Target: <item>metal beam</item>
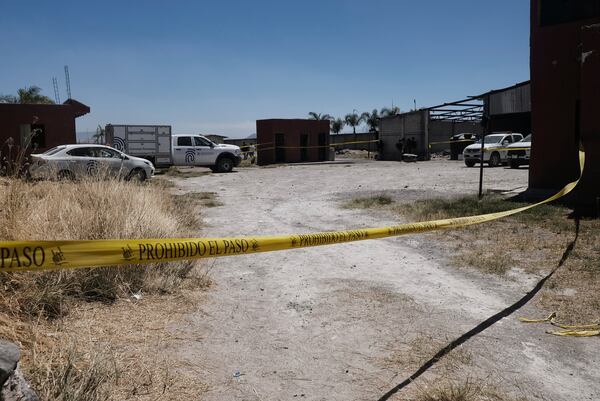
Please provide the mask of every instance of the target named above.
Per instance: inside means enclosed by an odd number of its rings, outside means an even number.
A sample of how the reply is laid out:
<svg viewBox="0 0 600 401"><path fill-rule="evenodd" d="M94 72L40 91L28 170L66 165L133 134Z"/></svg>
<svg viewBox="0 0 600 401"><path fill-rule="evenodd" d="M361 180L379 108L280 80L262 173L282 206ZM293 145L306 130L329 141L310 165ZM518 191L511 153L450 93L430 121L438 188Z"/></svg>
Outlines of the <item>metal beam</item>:
<svg viewBox="0 0 600 401"><path fill-rule="evenodd" d="M480 111L476 111L475 110L471 111L465 111L449 112L436 114L432 114L429 116L434 117L432 116L439 117L448 116L459 117L478 116L482 116L484 112Z"/></svg>
<svg viewBox="0 0 600 401"><path fill-rule="evenodd" d="M435 117L437 116L432 116L431 120L448 121L470 121L468 122L475 121L481 121L481 118L475 116L459 117L461 116L447 117L443 116Z"/></svg>
<svg viewBox="0 0 600 401"><path fill-rule="evenodd" d="M458 101L445 103L438 105L427 108L430 109L454 105L463 106L480 106L482 105L472 103L468 103L477 99L475 98L467 98L469 99L465 99Z"/></svg>
<svg viewBox="0 0 600 401"><path fill-rule="evenodd" d="M479 108L483 108L483 105L477 105L479 106L474 106L462 108L463 109L457 108L455 109L439 108L430 109L431 112L454 112L461 111L474 110Z"/></svg>

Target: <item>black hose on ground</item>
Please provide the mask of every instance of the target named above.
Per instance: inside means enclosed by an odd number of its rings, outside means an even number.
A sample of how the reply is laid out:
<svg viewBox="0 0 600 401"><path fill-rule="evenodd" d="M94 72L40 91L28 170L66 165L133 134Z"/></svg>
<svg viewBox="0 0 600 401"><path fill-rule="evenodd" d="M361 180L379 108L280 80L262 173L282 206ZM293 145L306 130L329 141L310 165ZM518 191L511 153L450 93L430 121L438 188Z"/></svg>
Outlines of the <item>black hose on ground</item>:
<svg viewBox="0 0 600 401"><path fill-rule="evenodd" d="M575 246L579 235L580 221L578 217L575 217L575 238L569 244L565 250L557 266L553 268L550 272L537 283L535 287L520 299L510 306L490 317L459 337L449 343L406 379L391 389L377 400L380 401L385 401L390 399L390 397L408 385L436 364L442 358L454 349L467 341L472 337L482 332L497 322L515 312L529 302L541 289L547 280L551 278L555 273L567 260Z"/></svg>

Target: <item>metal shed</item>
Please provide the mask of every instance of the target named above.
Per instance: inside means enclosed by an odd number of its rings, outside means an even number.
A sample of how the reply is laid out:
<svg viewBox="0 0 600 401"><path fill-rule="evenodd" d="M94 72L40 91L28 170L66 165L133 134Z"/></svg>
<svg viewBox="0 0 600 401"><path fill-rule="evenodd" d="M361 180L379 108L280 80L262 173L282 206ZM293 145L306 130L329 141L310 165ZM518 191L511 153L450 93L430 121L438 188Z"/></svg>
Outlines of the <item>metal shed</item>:
<svg viewBox="0 0 600 401"><path fill-rule="evenodd" d="M518 132L525 136L531 133L531 86L530 81L523 81L512 86L492 91L479 95L484 104L483 116L485 116L485 123L488 132L501 131Z"/></svg>
<svg viewBox="0 0 600 401"><path fill-rule="evenodd" d="M415 145L403 148L404 152L417 154L421 159L428 159L431 152L439 152L450 148L448 141L451 136L461 133L479 134L482 132L481 119L483 104L478 98L469 98L463 100L447 103L432 107L382 118L380 122L380 160L402 160L399 143L413 140Z"/></svg>

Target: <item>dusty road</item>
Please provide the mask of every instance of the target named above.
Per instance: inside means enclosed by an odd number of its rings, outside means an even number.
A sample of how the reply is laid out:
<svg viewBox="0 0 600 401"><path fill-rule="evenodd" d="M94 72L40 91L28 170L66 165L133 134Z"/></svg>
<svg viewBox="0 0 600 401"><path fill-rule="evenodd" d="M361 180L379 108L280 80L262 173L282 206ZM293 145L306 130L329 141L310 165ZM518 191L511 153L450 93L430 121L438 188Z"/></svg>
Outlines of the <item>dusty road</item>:
<svg viewBox="0 0 600 401"><path fill-rule="evenodd" d="M186 343L177 352L212 389L200 399L213 400L374 400L418 368L419 354L433 354L440 346L521 297L534 284L536 277L520 276L517 281L448 267L429 234L287 251L209 260L215 285L205 300L188 319L186 329L202 335L202 341ZM299 233L387 225L399 222L383 212L342 209L344 200L385 192L400 200L476 192L479 169L466 169L461 162L433 161L424 163L364 162L353 164L283 166L274 168L246 168L230 174L215 174L177 180L177 191L215 191L223 206L204 210L205 236ZM436 378L464 374L489 381L506 391L533 400L600 400L600 373L597 339L567 339L546 335L540 326L521 324L510 316L467 343L458 353L458 363L435 368L395 399L402 399L418 386L425 386ZM486 169L486 188L507 191L524 190L528 170ZM530 305L521 314L540 315Z"/></svg>

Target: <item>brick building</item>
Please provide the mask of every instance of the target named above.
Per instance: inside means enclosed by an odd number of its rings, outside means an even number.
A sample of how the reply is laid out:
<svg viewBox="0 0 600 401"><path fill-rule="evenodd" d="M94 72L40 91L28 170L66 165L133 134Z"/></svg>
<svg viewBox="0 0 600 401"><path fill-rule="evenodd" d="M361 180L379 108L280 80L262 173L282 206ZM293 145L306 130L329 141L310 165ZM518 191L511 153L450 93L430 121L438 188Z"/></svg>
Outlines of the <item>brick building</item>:
<svg viewBox="0 0 600 401"><path fill-rule="evenodd" d="M597 208L600 191L600 76L600 0L579 0L575 1L553 0L531 0L531 118L533 137L529 183L530 190L542 192L552 192L578 177L578 146L581 141L586 151L586 164L584 176L571 199L583 209Z"/></svg>
<svg viewBox="0 0 600 401"><path fill-rule="evenodd" d="M8 145L11 145L12 151L28 146L28 153L41 152L58 145L76 143L76 128L75 119L90 112L90 107L70 98L62 104L16 104L0 103L0 151L5 156L8 152ZM31 137L32 132L36 133Z"/></svg>
<svg viewBox="0 0 600 401"><path fill-rule="evenodd" d="M256 125L257 132L258 154L257 161L259 165L278 163L311 162L329 160L329 147L330 143L329 120L287 119L268 119L266 120L257 120Z"/></svg>

